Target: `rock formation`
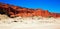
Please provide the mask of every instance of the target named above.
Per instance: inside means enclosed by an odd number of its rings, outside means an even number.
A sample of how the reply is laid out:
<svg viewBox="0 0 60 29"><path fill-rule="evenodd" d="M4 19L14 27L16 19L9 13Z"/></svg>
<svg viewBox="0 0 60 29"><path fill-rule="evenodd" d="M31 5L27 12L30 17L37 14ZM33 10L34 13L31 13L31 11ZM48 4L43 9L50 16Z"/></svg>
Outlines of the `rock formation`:
<svg viewBox="0 0 60 29"><path fill-rule="evenodd" d="M37 9L33 9L25 8L17 6L7 4L1 3L0 4L0 12L1 14L5 14L11 17L22 16L23 17L36 16L49 17L60 17L60 13L54 13L48 12L48 10Z"/></svg>

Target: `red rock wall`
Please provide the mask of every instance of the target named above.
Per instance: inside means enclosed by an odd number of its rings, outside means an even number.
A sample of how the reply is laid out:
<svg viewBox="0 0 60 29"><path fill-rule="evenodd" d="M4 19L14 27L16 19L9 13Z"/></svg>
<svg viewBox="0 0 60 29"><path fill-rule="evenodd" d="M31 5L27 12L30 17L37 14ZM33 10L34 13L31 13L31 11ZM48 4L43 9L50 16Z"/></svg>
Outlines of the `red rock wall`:
<svg viewBox="0 0 60 29"><path fill-rule="evenodd" d="M33 9L26 8L15 6L7 4L4 4L0 3L0 10L1 12L1 7L3 11L7 11L4 13L8 13L7 14L11 16L9 17L20 16L24 17L33 16L37 16L48 17L52 17L50 16L55 17L60 17L60 14L56 13L52 13L48 12L48 10L36 9L35 10Z"/></svg>

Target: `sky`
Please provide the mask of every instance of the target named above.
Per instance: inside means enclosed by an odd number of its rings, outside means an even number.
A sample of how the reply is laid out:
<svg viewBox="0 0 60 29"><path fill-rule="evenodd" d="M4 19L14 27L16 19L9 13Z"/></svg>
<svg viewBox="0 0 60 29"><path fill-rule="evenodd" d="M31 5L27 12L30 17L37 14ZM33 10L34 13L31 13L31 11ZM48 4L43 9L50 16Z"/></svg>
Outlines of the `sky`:
<svg viewBox="0 0 60 29"><path fill-rule="evenodd" d="M39 8L43 9L44 10L48 10L49 12L60 13L60 0L0 0L0 2L1 2L14 5L23 7L36 9Z"/></svg>

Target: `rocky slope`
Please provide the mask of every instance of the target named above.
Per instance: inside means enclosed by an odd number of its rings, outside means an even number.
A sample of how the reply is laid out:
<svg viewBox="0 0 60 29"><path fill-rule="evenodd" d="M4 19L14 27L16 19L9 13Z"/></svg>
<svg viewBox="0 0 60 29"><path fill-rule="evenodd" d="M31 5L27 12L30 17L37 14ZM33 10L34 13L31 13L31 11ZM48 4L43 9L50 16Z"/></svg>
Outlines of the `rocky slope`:
<svg viewBox="0 0 60 29"><path fill-rule="evenodd" d="M49 17L60 17L60 13L54 13L48 12L48 10L37 9L33 9L25 8L17 6L7 4L1 3L0 4L0 13L2 14L6 14L11 17L22 16L23 17L36 16Z"/></svg>
<svg viewBox="0 0 60 29"><path fill-rule="evenodd" d="M60 29L60 14L59 13L52 13L47 11L47 10L42 10L42 9L29 9L29 8L18 7L19 6L9 5L9 4L0 3L0 29ZM14 17L14 18L10 18L10 17ZM7 15L9 15L7 16ZM8 17L8 16L10 16ZM57 18L56 18L57 17Z"/></svg>

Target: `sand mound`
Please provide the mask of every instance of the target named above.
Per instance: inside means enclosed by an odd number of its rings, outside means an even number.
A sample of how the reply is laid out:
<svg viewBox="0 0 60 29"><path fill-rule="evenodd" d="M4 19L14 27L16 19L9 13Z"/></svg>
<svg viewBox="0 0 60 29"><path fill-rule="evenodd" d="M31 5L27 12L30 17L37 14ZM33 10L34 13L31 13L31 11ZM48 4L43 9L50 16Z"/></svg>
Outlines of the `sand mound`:
<svg viewBox="0 0 60 29"><path fill-rule="evenodd" d="M60 18L52 18L54 17L48 18L38 16L30 17L21 17L11 18L5 15L1 15L0 13L0 29L60 29Z"/></svg>

